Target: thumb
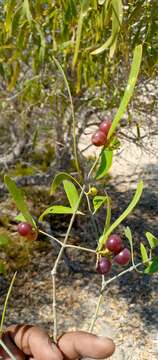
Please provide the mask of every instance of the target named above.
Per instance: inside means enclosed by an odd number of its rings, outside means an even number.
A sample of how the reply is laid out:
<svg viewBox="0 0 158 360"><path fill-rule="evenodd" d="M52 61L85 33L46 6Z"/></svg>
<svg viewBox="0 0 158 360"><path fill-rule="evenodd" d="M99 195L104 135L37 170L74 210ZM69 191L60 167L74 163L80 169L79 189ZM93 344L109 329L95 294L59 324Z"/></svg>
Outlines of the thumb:
<svg viewBox="0 0 158 360"><path fill-rule="evenodd" d="M99 337L93 334L88 333L83 331L79 331L77 332L70 332L63 335L59 338L58 342L58 346L61 351L65 357L69 360L71 360L82 357L89 357L97 359L101 359L110 357L113 353L115 351L115 347L114 343L111 338L103 337Z"/></svg>

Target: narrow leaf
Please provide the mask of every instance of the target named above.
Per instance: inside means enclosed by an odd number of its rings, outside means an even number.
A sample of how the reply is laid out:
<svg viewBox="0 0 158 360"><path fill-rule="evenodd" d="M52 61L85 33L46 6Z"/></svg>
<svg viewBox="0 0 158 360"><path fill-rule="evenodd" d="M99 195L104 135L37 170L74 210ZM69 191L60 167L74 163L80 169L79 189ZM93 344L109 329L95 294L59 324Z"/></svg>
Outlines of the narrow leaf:
<svg viewBox="0 0 158 360"><path fill-rule="evenodd" d="M73 208L72 210L72 208L60 205L55 205L53 206L52 206L48 208L40 215L39 220L39 221L43 221L43 217L49 214L73 214L74 210ZM79 211L77 211L77 214L83 215L83 213Z"/></svg>
<svg viewBox="0 0 158 360"><path fill-rule="evenodd" d="M6 3L5 8L6 16L5 25L5 29L9 36L11 36L12 30L12 20L14 13L14 9L16 4L16 0L8 0Z"/></svg>
<svg viewBox="0 0 158 360"><path fill-rule="evenodd" d="M103 150L101 154L101 158L98 170L97 169L96 178L98 180L102 178L102 177L106 175L112 165L113 153L113 151L111 150L106 149L104 150Z"/></svg>
<svg viewBox="0 0 158 360"><path fill-rule="evenodd" d="M143 262L147 264L148 261L149 263L149 260L148 256L147 251L143 243L140 244L140 249L141 253L142 261Z"/></svg>
<svg viewBox="0 0 158 360"><path fill-rule="evenodd" d="M126 227L124 231L126 237L129 241L131 246L132 240L132 236L131 229L128 227Z"/></svg>
<svg viewBox="0 0 158 360"><path fill-rule="evenodd" d="M54 194L57 188L61 183L62 182L65 180L70 180L74 182L81 188L81 186L77 180L75 178L68 174L64 172L61 172L57 174L54 179L52 184L51 185L51 192L50 192L52 196Z"/></svg>
<svg viewBox="0 0 158 360"><path fill-rule="evenodd" d="M134 266L134 257L133 242L131 229L127 226L124 230L125 235L128 240L130 244L131 251L132 263Z"/></svg>
<svg viewBox="0 0 158 360"><path fill-rule="evenodd" d="M29 1L30 0L24 0L23 7L23 9L27 18L28 22L31 23L32 19L32 15L30 10Z"/></svg>
<svg viewBox="0 0 158 360"><path fill-rule="evenodd" d="M103 52L110 47L112 47L110 51L110 57L112 57L114 53L116 47L117 37L120 30L120 26L122 23L123 13L123 9L122 0L113 0L111 1L112 9L112 30L111 35L104 44L97 49L91 52L92 55L97 55ZM102 5L102 2L101 3Z"/></svg>
<svg viewBox="0 0 158 360"><path fill-rule="evenodd" d="M107 204L106 214L106 218L103 232L103 235L106 234L106 233L110 226L111 218L111 198L107 195L109 194L106 194Z"/></svg>
<svg viewBox="0 0 158 360"><path fill-rule="evenodd" d="M79 197L78 192L75 186L72 182L68 180L64 180L63 182L64 186L64 189L68 198L71 208L74 209L79 200Z"/></svg>
<svg viewBox="0 0 158 360"><path fill-rule="evenodd" d="M158 256L156 256L151 264L146 268L144 272L147 273L153 273L158 272Z"/></svg>
<svg viewBox="0 0 158 360"><path fill-rule="evenodd" d="M158 247L158 238L157 238L152 234L150 232L146 232L146 236L148 241L151 248L152 249L156 247L157 245Z"/></svg>
<svg viewBox="0 0 158 360"><path fill-rule="evenodd" d="M84 15L82 11L81 10L80 16L78 22L78 24L76 34L76 40L74 53L72 65L73 65L73 69L75 67L78 57L80 45L82 31L83 23Z"/></svg>
<svg viewBox="0 0 158 360"><path fill-rule="evenodd" d="M23 215L25 219L28 223L32 224L33 227L37 227L36 226L32 217L29 211L26 203L23 196L21 191L17 186L15 182L10 177L6 175L4 178L4 181L8 189L8 190L12 196L15 202L17 207L21 212Z"/></svg>
<svg viewBox="0 0 158 360"><path fill-rule="evenodd" d="M108 140L114 132L117 126L126 110L129 102L133 94L134 89L137 79L140 67L142 56L142 45L138 45L135 49L130 73L126 89L124 95L122 99L118 110L115 116L108 134Z"/></svg>
<svg viewBox="0 0 158 360"><path fill-rule="evenodd" d="M116 221L112 224L104 235L103 234L99 240L99 250L104 245L106 241L109 236L120 223L130 214L138 202L141 196L143 189L143 182L140 180L137 186L137 188L134 196L131 202L127 208Z"/></svg>
<svg viewBox="0 0 158 360"><path fill-rule="evenodd" d="M11 91L14 87L17 81L20 71L20 65L18 61L16 61L13 65L13 71L12 75L11 80L8 86L8 90Z"/></svg>

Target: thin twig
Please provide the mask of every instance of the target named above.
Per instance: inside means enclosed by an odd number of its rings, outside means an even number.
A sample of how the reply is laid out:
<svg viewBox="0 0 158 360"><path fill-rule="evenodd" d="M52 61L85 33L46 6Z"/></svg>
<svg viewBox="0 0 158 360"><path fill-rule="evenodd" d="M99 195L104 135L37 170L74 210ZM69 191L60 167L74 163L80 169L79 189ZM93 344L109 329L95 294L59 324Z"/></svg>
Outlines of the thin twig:
<svg viewBox="0 0 158 360"><path fill-rule="evenodd" d="M96 250L94 250L92 249L79 246L68 244L67 244L63 247L68 248L72 248L73 250L73 248L78 250L82 250L88 252L90 252L96 254Z"/></svg>
<svg viewBox="0 0 158 360"><path fill-rule="evenodd" d="M61 65L57 59L53 56L53 60L58 68L62 74L65 84L67 88L68 93L70 102L72 117L73 135L73 146L75 161L76 168L79 176L82 178L82 176L79 164L78 157L77 149L76 136L76 121L75 117L74 106L71 92L69 84L67 78L63 69Z"/></svg>
<svg viewBox="0 0 158 360"><path fill-rule="evenodd" d="M82 250L88 252L95 253L96 255L96 250L94 250L92 249L79 246L70 244L64 244L64 242L62 242L53 236L47 233L42 230L39 230L39 234L40 233L47 236L49 238L53 240L58 243L61 247L66 248L73 248L77 250Z"/></svg>
<svg viewBox="0 0 158 360"><path fill-rule="evenodd" d="M16 358L7 347L3 341L2 340L1 338L0 340L0 344L5 351L9 356L11 360L16 360Z"/></svg>
<svg viewBox="0 0 158 360"><path fill-rule="evenodd" d="M138 264L134 265L131 266L120 273L114 276L105 282L104 281L103 286L101 290L102 294L105 290L106 286L120 277L121 277L127 273L137 269L139 267L144 264L148 262L150 260L148 260L144 262L139 262Z"/></svg>
<svg viewBox="0 0 158 360"><path fill-rule="evenodd" d="M89 198L86 192L85 193L85 194L87 202L88 207L90 214L90 218L94 229L96 238L99 239L98 229L97 228L95 220L93 214L91 207L91 205L89 199ZM98 245L98 240L97 243Z"/></svg>
<svg viewBox="0 0 158 360"><path fill-rule="evenodd" d="M132 271L135 270L142 265L143 265L149 261L150 260L152 260L153 259L149 259L148 261L142 262L137 263L139 264L133 265L131 266L120 273L114 276L108 280L106 281L102 281L102 285L101 288L100 293L96 307L96 309L90 326L89 331L93 331L94 326L97 319L97 317L100 307L103 295L104 292L107 286L108 285L112 282L121 277L127 273Z"/></svg>
<svg viewBox="0 0 158 360"><path fill-rule="evenodd" d="M48 237L56 242L60 244L60 246L63 246L63 243L59 240L53 236L47 233L42 230L39 230L39 234L40 233Z"/></svg>
<svg viewBox="0 0 158 360"><path fill-rule="evenodd" d="M96 159L88 174L87 177L87 179L89 179L98 162L100 158L100 153L99 155Z"/></svg>
<svg viewBox="0 0 158 360"><path fill-rule="evenodd" d="M62 244L62 246L59 252L53 268L51 272L52 277L53 289L53 310L54 328L54 342L57 342L57 319L56 300L56 273L59 262L61 258L66 244L71 231L74 220L82 198L85 190L85 185L83 185L82 190L81 192L77 203L72 216L66 233L65 238Z"/></svg>
<svg viewBox="0 0 158 360"><path fill-rule="evenodd" d="M2 334L3 330L3 326L5 318L6 311L8 302L12 289L16 276L17 272L14 273L16 274L14 274L9 287L6 297L5 302L3 308L2 317L1 315L0 330L0 335Z"/></svg>

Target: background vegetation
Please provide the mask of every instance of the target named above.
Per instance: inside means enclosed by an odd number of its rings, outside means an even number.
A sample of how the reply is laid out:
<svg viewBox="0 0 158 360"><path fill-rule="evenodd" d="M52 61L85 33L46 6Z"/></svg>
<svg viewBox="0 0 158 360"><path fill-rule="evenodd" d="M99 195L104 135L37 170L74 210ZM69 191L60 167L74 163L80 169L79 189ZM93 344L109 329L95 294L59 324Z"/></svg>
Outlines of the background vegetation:
<svg viewBox="0 0 158 360"><path fill-rule="evenodd" d="M2 155L0 161L2 172L9 166L12 175L28 175L49 173L52 168L52 162L59 168L69 167L72 163L73 156L72 147L73 130L70 103L63 75L55 60L61 65L70 87L76 119L77 140L81 136L87 127L99 122L99 116L108 111L113 115L120 101L128 76L133 50L137 44L143 43L143 60L141 68L140 81L145 85L148 80L157 76L157 67L158 49L157 38L158 6L157 1L132 1L110 0L76 1L72 0L60 1L33 1L23 0L16 1L8 0L0 3L0 92L1 128L0 132L1 140L0 150ZM141 140L140 127L144 126L133 114L129 108L127 120L124 125L131 125L136 127L136 131L132 141ZM140 113L145 111L144 106L137 101L137 90L135 98L135 107ZM147 110L150 115L153 110L155 103L154 98ZM151 125L151 115L145 125ZM96 114L95 121L91 119L91 114Z"/></svg>

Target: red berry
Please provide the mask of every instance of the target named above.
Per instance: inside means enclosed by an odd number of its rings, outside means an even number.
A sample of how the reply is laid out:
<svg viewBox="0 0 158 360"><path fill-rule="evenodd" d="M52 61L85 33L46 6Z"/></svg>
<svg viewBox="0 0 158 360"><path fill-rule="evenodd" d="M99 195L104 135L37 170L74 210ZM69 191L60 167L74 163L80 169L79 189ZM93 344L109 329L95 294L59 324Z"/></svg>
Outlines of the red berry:
<svg viewBox="0 0 158 360"><path fill-rule="evenodd" d="M115 254L117 254L122 250L123 246L121 237L117 234L112 234L108 239L105 245L107 249Z"/></svg>
<svg viewBox="0 0 158 360"><path fill-rule="evenodd" d="M121 265L125 265L129 263L127 262L129 262L131 258L131 254L128 248L124 248L121 252L118 252L120 253L116 255L114 259L115 261L116 262Z"/></svg>
<svg viewBox="0 0 158 360"><path fill-rule="evenodd" d="M111 261L105 257L104 257L100 259L99 260L96 267L97 272L101 274L105 274L109 272L111 268L112 264L111 266Z"/></svg>
<svg viewBox="0 0 158 360"><path fill-rule="evenodd" d="M27 235L31 234L32 230L32 228L31 224L30 224L26 222L22 222L18 224L18 231L21 236L29 236Z"/></svg>
<svg viewBox="0 0 158 360"><path fill-rule="evenodd" d="M96 146L103 146L106 142L107 139L105 134L100 130L96 131L92 136L92 138L91 141L92 139L92 144Z"/></svg>
<svg viewBox="0 0 158 360"><path fill-rule="evenodd" d="M100 132L101 131L107 136L111 126L111 121L109 120L105 120L103 121L102 121L99 127Z"/></svg>

